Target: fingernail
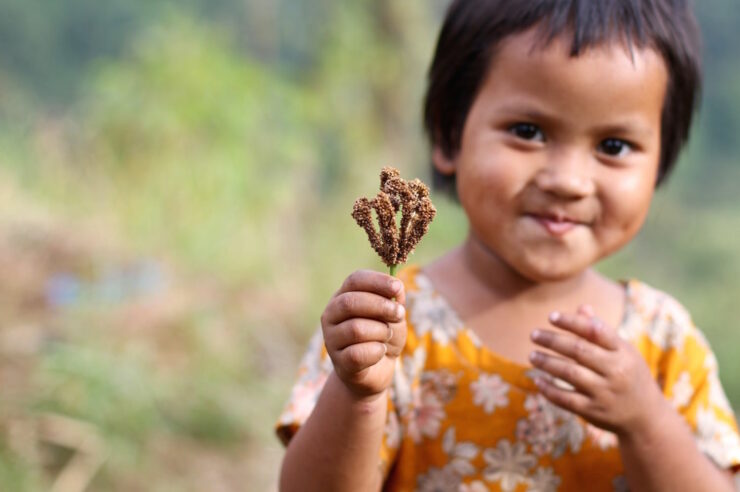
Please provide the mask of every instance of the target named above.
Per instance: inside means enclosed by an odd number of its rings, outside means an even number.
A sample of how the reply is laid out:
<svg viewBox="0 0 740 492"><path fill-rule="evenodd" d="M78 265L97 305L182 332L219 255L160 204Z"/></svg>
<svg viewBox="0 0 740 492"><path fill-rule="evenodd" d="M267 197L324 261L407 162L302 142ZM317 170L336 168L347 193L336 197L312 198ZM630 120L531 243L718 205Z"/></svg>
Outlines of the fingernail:
<svg viewBox="0 0 740 492"><path fill-rule="evenodd" d="M405 314L405 310L403 306L401 304L397 304L395 309L397 318L401 319L404 318Z"/></svg>
<svg viewBox="0 0 740 492"><path fill-rule="evenodd" d="M549 316L549 320L552 322L557 322L560 318L561 314L557 311L552 311Z"/></svg>
<svg viewBox="0 0 740 492"><path fill-rule="evenodd" d="M393 328L389 326L389 333L388 337L386 341L387 342L391 340L393 336ZM387 351L387 347L386 345L386 349Z"/></svg>
<svg viewBox="0 0 740 492"><path fill-rule="evenodd" d="M534 351L530 353L529 356L530 361L534 362L538 362L542 360L542 354L541 354L538 352Z"/></svg>
<svg viewBox="0 0 740 492"><path fill-rule="evenodd" d="M538 340L540 338L541 334L542 333L538 330L534 330L531 334L531 338L534 340Z"/></svg>
<svg viewBox="0 0 740 492"><path fill-rule="evenodd" d="M392 291L396 293L400 292L401 288L402 288L402 284L400 281L396 280L395 280L391 282L391 287Z"/></svg>

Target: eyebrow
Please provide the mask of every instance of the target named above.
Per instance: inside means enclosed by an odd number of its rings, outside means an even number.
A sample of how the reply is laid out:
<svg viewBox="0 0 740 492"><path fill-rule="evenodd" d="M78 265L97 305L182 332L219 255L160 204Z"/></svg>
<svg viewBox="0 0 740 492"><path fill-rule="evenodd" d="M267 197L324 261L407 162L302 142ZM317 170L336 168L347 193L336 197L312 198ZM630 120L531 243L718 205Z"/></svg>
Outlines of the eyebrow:
<svg viewBox="0 0 740 492"><path fill-rule="evenodd" d="M593 129L595 133L607 135L625 135L635 138L641 138L650 139L654 134L654 130L650 125L646 125L639 121L641 119L628 116L617 121L598 126ZM523 104L512 102L500 105L496 108L497 112L503 112L519 116L525 119L544 122L549 125L557 123L562 120L556 115L539 109L529 104Z"/></svg>

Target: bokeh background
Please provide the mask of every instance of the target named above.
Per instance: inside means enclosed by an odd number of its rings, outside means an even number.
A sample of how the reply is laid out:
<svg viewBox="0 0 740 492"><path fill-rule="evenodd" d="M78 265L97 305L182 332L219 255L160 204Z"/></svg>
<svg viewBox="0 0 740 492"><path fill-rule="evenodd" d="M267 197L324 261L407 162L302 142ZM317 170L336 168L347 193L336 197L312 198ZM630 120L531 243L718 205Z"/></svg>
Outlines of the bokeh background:
<svg viewBox="0 0 740 492"><path fill-rule="evenodd" d="M0 0L0 491L274 491L282 449L271 430L289 391L302 351L329 296L352 269L382 267L349 215L353 199L375 192L379 167L394 164L404 176L428 179L427 156L420 125L420 105L426 69L446 0L331 0ZM737 195L740 172L740 10L734 0L701 0L698 9L706 44L706 85L704 101L691 144L671 181L659 193L645 228L635 243L600 267L617 278L637 277L671 292L689 307L718 354L722 379L734 407L740 409L740 206ZM465 219L454 205L434 196L440 214L412 261L423 262L458 243L465 233Z"/></svg>

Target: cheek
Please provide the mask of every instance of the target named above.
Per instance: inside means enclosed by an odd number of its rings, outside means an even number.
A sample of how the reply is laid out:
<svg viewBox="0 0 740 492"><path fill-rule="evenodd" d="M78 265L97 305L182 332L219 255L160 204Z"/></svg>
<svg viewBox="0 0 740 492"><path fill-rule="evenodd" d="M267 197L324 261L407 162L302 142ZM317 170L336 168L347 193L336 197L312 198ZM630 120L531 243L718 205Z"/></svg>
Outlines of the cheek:
<svg viewBox="0 0 740 492"><path fill-rule="evenodd" d="M654 191L654 178L646 173L611 181L611 186L604 201L604 211L605 223L616 232L623 236L620 242L624 244L637 234L647 216Z"/></svg>

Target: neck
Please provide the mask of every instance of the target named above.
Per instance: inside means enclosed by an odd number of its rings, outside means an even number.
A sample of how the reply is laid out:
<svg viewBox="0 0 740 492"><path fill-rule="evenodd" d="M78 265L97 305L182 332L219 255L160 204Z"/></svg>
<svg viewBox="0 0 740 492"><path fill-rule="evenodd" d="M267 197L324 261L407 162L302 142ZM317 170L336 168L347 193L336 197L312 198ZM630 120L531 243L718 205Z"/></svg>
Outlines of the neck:
<svg viewBox="0 0 740 492"><path fill-rule="evenodd" d="M595 274L592 270L588 269L575 276L559 280L545 281L533 280L522 275L507 264L497 255L483 244L474 235L469 234L459 251L464 267L482 288L497 298L513 300L524 303L540 303L569 297L581 292L584 286Z"/></svg>

